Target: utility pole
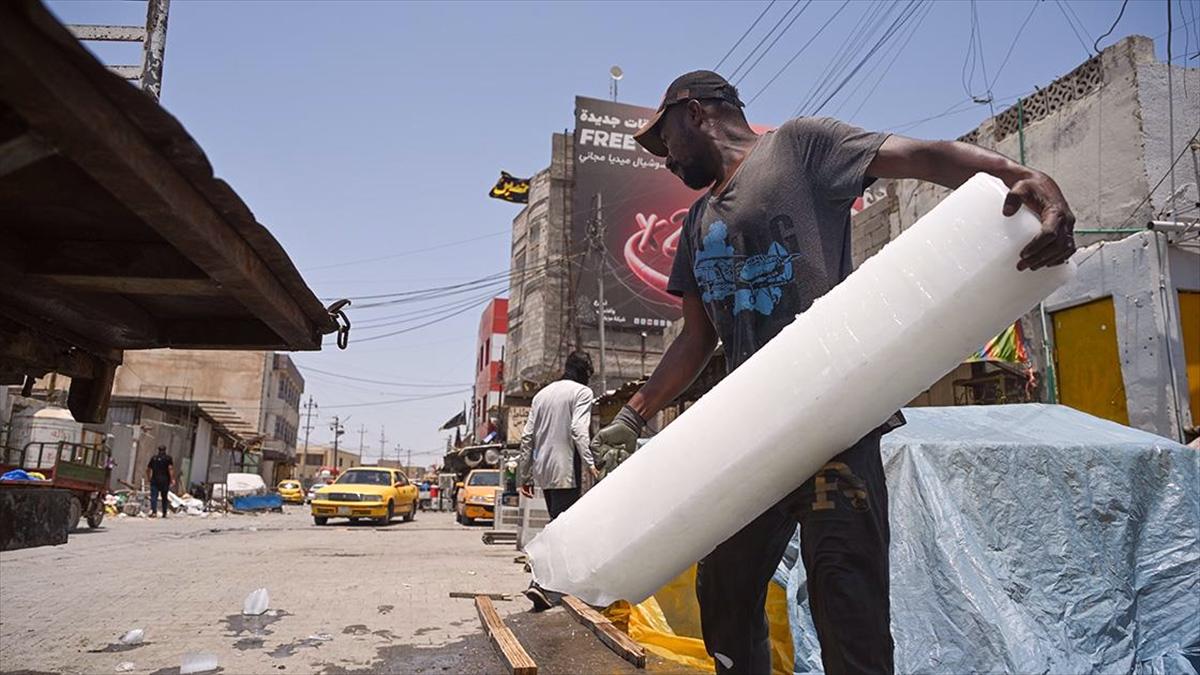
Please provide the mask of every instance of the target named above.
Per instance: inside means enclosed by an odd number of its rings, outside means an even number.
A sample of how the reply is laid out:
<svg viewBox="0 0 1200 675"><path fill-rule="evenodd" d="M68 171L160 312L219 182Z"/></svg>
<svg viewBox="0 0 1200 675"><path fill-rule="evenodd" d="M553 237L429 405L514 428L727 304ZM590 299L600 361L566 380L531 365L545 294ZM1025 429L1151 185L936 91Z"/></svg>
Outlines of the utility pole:
<svg viewBox="0 0 1200 675"><path fill-rule="evenodd" d="M594 216L589 228L589 237L591 246L597 257L596 263L598 291L597 300L597 309L599 340L600 362L599 366L600 388L602 394L607 391L606 364L606 328L605 277L606 247L604 239L604 229L602 205L602 194L598 192L595 196L595 207Z"/></svg>
<svg viewBox="0 0 1200 675"><path fill-rule="evenodd" d="M410 471L411 463L412 450L411 448L407 450L407 457L404 470L406 474Z"/></svg>
<svg viewBox="0 0 1200 675"><path fill-rule="evenodd" d="M360 444L359 451L360 461L365 462L364 452L365 448L365 438L366 428L364 424L360 424L360 428L358 431L360 438Z"/></svg>
<svg viewBox="0 0 1200 675"><path fill-rule="evenodd" d="M304 449L305 461L307 461L307 456L309 445L309 441L310 431L315 427L312 423L312 419L314 412L318 407L315 403L311 394L309 395L307 403L303 406L306 412L305 415L306 420L304 428L305 433L304 438Z"/></svg>
<svg viewBox="0 0 1200 675"><path fill-rule="evenodd" d="M330 465L335 471L338 470L338 457L339 439L345 432L344 428L338 415L334 415L330 427L333 432L333 441L332 452L333 456Z"/></svg>

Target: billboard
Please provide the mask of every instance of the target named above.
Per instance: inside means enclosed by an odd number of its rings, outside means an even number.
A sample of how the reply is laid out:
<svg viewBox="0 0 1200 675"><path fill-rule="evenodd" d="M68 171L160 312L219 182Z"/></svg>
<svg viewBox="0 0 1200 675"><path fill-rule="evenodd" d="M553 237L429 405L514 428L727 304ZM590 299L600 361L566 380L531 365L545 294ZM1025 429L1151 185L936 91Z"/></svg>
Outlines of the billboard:
<svg viewBox="0 0 1200 675"><path fill-rule="evenodd" d="M653 114L654 109L576 96L574 143L574 184L572 240L580 275L576 288L578 317L581 324L596 325L598 316L598 273L604 272L606 326L634 328L661 328L681 317L681 301L665 291L685 215L700 193L689 189L665 167L664 161L641 148L632 136ZM589 233L604 240L603 268L598 251L589 251ZM602 204L602 223L594 228L597 196Z"/></svg>

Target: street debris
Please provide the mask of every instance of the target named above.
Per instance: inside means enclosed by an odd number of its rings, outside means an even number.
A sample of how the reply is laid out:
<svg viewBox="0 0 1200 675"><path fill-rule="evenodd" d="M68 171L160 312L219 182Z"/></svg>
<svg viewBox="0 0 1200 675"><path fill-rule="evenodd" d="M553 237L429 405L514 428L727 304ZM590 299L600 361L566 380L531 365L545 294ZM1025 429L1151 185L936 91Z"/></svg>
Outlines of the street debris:
<svg viewBox="0 0 1200 675"><path fill-rule="evenodd" d="M133 662L126 661L118 664L115 668L115 672L128 672L134 670L136 666Z"/></svg>
<svg viewBox="0 0 1200 675"><path fill-rule="evenodd" d="M126 645L133 645L142 644L144 637L144 630L140 628L137 628L130 630L120 638L120 643Z"/></svg>
<svg viewBox="0 0 1200 675"><path fill-rule="evenodd" d="M269 595L266 588L259 588L249 594L245 599L243 605L243 615L256 616L262 615L267 611L269 604Z"/></svg>
<svg viewBox="0 0 1200 675"><path fill-rule="evenodd" d="M186 653L181 657L180 675L190 675L196 673L202 673L216 670L218 666L218 661L216 655L205 653Z"/></svg>

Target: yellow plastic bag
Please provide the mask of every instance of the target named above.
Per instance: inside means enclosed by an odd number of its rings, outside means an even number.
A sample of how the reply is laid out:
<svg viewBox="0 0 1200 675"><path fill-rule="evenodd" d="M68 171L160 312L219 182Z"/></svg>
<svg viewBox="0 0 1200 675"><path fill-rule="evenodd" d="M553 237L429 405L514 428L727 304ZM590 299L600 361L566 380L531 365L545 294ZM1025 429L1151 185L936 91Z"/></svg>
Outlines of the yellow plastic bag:
<svg viewBox="0 0 1200 675"><path fill-rule="evenodd" d="M606 610L605 614L613 623L626 632L649 652L669 661L708 672L715 672L713 661L705 650L700 627L699 607L695 595L696 568L693 566L645 601L635 606L622 602L616 603ZM766 608L769 622L772 657L772 673L779 675L789 675L793 672L794 654L789 622L786 590L771 582L769 587Z"/></svg>

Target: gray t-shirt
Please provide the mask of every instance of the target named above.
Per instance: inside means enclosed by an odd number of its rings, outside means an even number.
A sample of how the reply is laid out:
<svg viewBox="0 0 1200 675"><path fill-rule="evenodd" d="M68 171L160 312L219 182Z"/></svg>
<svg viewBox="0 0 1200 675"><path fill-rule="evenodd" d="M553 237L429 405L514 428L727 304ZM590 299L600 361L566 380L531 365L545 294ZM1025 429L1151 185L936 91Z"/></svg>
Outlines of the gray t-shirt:
<svg viewBox="0 0 1200 675"><path fill-rule="evenodd" d="M734 370L852 271L850 236L850 207L872 181L865 171L888 134L865 131L829 118L797 118L761 136L721 195L703 195L691 208L685 220L667 291L679 296L690 293L699 294L724 346L728 371Z"/></svg>

